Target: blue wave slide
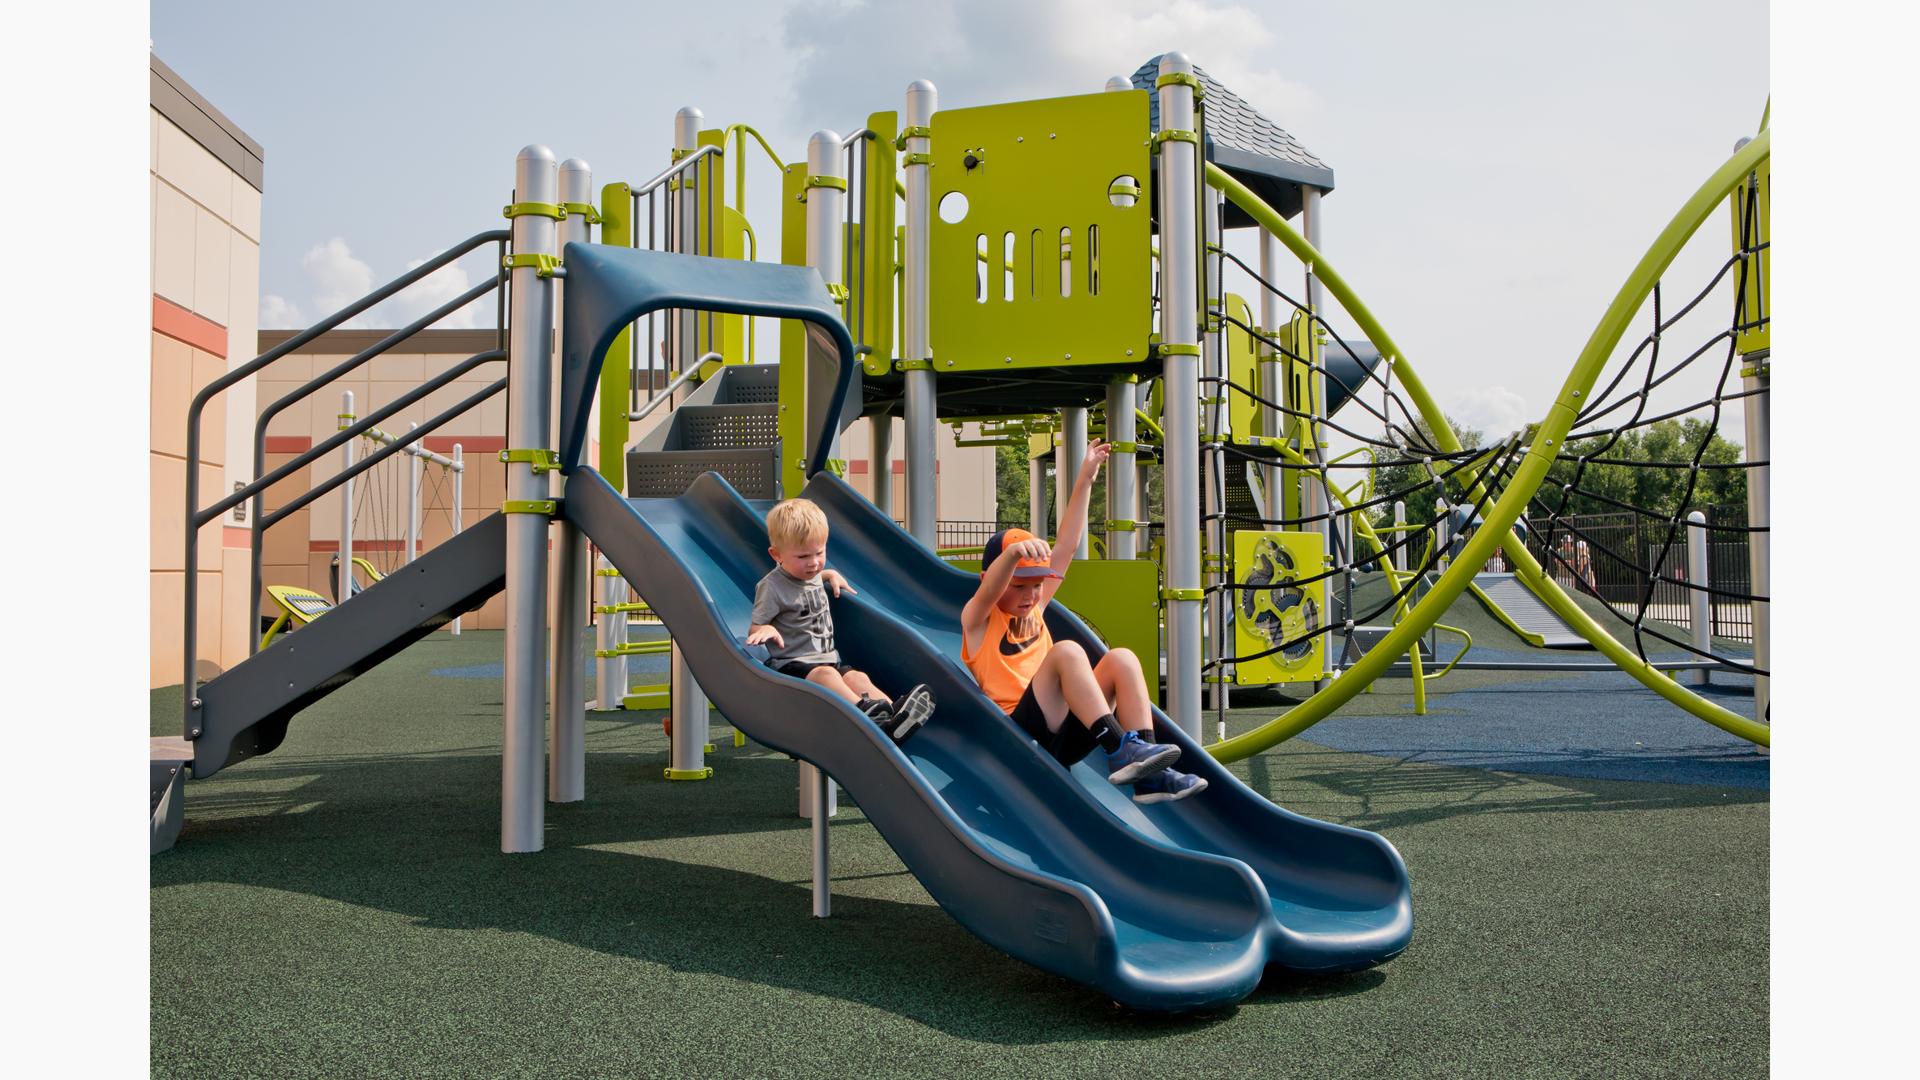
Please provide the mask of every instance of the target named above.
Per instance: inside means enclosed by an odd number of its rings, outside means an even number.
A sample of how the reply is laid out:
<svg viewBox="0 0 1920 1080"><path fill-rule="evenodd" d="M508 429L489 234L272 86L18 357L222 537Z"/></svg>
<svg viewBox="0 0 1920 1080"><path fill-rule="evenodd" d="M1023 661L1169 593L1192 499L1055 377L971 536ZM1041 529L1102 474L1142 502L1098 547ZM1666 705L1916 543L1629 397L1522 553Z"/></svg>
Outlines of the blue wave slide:
<svg viewBox="0 0 1920 1080"><path fill-rule="evenodd" d="M1253 992L1269 966L1307 972L1353 971L1383 962L1405 949L1413 932L1409 879L1400 855L1382 836L1291 814L1248 788L1156 711L1156 739L1182 746L1180 768L1208 779L1207 791L1178 803L1138 806L1088 761L1063 770L979 691L959 660L959 612L978 579L944 564L831 474L818 474L804 491L830 518L829 560L860 592L832 601L842 657L894 692L924 681L940 701L932 722L900 746L836 696L759 664L743 647L755 582L770 568L762 504L749 504L715 474L705 474L677 499L627 500L590 468L569 475L563 506L666 623L701 685L729 721L760 743L820 766L843 787L937 902L977 937L1021 960L1098 989L1122 1005L1143 1010L1182 1011L1231 1004ZM1045 615L1055 639L1078 641L1097 659L1105 650L1081 621L1055 602Z"/></svg>

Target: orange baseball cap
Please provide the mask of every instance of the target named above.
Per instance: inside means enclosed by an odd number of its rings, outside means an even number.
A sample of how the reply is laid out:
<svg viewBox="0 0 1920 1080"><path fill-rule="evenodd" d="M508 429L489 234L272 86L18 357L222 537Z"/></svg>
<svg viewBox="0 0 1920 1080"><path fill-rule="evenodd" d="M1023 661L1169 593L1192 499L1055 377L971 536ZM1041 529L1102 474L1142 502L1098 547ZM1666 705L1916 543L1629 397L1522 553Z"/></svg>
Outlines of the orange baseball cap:
<svg viewBox="0 0 1920 1080"><path fill-rule="evenodd" d="M984 575L1006 547L1035 539L1034 535L1025 529L1011 528L995 533L983 547L981 570ZM1054 572L1049 562L1036 559L1020 559L1014 571L1013 578L1062 578L1060 574Z"/></svg>

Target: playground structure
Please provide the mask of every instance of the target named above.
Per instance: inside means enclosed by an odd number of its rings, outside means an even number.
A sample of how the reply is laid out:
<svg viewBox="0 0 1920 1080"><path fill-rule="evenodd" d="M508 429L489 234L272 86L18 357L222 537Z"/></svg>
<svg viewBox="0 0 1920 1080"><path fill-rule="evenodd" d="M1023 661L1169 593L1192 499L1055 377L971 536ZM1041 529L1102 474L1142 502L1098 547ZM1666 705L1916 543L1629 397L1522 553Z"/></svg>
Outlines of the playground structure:
<svg viewBox="0 0 1920 1080"><path fill-rule="evenodd" d="M1764 746L1767 728L1689 692L1607 632L1531 555L1520 531L1551 537L1564 515L1541 486L1571 447L1620 431L1591 426L1623 400L1645 415L1658 347L1637 392L1591 394L1626 327L1680 247L1721 204L1735 205L1734 314L1727 347L1746 358L1755 655L1749 664L1704 650L1703 661L1754 673L1765 718L1765 129L1690 199L1622 289L1543 421L1489 449L1463 449L1403 353L1316 248L1332 171L1176 53L1097 94L941 111L931 83L909 87L904 115L876 112L851 136L816 132L804 163L786 164L745 124L706 130L697 109L676 115L674 163L647 183L606 185L596 206L587 165L530 146L518 159L509 229L482 232L203 389L189 414L189 460L197 455L200 411L216 393L464 254L495 244L503 271L307 384L305 395L492 290L501 297L501 344L452 370L507 360L509 375L356 460L354 442L452 379L444 373L205 509L188 479L188 535L251 499L256 575L261 532L510 385L503 512L437 546L202 686L188 661L183 738L156 742L152 806L156 851L178 832L181 783L274 748L304 706L501 590L506 592L502 850L539 850L546 802L584 799L584 656L592 546L641 600L601 593L601 706L625 698L625 620L643 602L670 629L671 780L705 780L709 700L740 731L809 765L802 789L813 820L815 914L827 915L829 776L842 783L939 902L985 941L1142 1008L1183 1009L1243 998L1267 966L1341 971L1390 959L1412 934L1405 866L1380 837L1291 815L1250 791L1220 765L1305 730L1404 658L1421 688L1432 628L1498 547L1527 593L1615 664L1685 709ZM967 421L1030 447L1046 435L1069 484L1096 429L1114 444L1102 548L1073 573L1095 587L1047 611L1056 639L1080 641L1093 656L1140 633L1165 655L1167 708L1155 725L1211 787L1178 806L1135 807L1084 764L1064 774L975 693L957 661L958 608L971 586L935 552L933 429L938 421ZM738 644L752 583L764 570L766 500L805 492L834 522L833 561L863 588L834 607L849 659L883 680L933 683L942 717L902 751L834 698L758 665ZM835 477L838 435L858 418L906 418L906 532L893 527L889 470L877 467L870 504ZM1221 710L1233 680L1318 687L1271 724L1201 750L1204 687ZM781 171L781 264L763 263L743 205L750 136ZM345 468L272 515L258 512L265 488L338 449ZM1418 526L1375 514L1422 491L1449 509ZM753 364L758 318L780 319L780 364ZM1372 492L1369 480L1396 463L1425 469L1416 489ZM1226 229L1260 229L1258 272L1227 251ZM1362 573L1386 582L1389 599L1362 614L1353 599ZM1258 309L1223 288L1229 262L1259 285ZM1305 268L1299 301L1279 286L1282 247ZM1156 529L1140 460L1149 458L1165 492ZM1334 418L1351 405L1381 422L1377 440ZM664 407L672 416L637 444L629 426ZM586 462L589 419L598 400L598 462ZM887 461L889 423L874 426L874 457ZM669 358L671 378L652 387L656 351ZM1335 454L1335 434L1364 446Z"/></svg>

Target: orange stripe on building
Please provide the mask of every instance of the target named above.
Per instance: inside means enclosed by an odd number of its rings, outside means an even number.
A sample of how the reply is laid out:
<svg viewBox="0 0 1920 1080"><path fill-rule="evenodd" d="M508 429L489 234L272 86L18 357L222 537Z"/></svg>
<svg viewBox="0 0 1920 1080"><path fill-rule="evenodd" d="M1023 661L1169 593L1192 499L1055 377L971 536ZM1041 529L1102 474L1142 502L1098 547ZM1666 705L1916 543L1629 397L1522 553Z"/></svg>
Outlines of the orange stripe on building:
<svg viewBox="0 0 1920 1080"><path fill-rule="evenodd" d="M269 436L264 439L264 450L270 454L301 454L311 449L314 440L308 436Z"/></svg>
<svg viewBox="0 0 1920 1080"><path fill-rule="evenodd" d="M222 538L223 548L230 548L246 549L251 547L251 530L245 527L233 526L223 526Z"/></svg>
<svg viewBox="0 0 1920 1080"><path fill-rule="evenodd" d="M505 436L491 435L483 436L431 435L420 440L427 450L449 456L456 442L462 446L463 457L469 457L474 454L496 455L507 447Z"/></svg>
<svg viewBox="0 0 1920 1080"><path fill-rule="evenodd" d="M228 356L228 332L226 328L160 296L155 293L152 308L152 329L157 332L223 359Z"/></svg>

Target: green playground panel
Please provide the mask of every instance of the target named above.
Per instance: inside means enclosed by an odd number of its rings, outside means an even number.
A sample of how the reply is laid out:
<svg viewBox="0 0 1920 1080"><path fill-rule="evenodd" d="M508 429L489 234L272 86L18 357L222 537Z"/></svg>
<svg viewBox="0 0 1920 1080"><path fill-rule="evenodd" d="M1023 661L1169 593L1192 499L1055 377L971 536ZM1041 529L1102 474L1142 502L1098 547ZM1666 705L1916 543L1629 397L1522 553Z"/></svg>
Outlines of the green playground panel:
<svg viewBox="0 0 1920 1080"><path fill-rule="evenodd" d="M1748 178L1736 187L1731 195L1733 250L1738 253L1746 240L1756 245L1769 243L1770 234L1770 158L1761 162ZM1742 322L1751 328L1738 332L1736 347L1743 354L1770 349L1770 245L1760 249L1756 254L1745 256L1745 295L1742 310ZM1749 237L1747 218L1750 200L1754 219Z"/></svg>
<svg viewBox="0 0 1920 1080"><path fill-rule="evenodd" d="M1083 620L1108 647L1131 649L1148 673L1156 672L1160 655L1161 629L1159 600L1160 576L1157 564L1143 560L1076 559L1054 598ZM949 560L950 566L978 574L978 558L966 560ZM1157 678L1147 679L1156 704L1161 703Z"/></svg>
<svg viewBox="0 0 1920 1080"><path fill-rule="evenodd" d="M1234 655L1255 656L1321 628L1327 616L1327 578L1300 584L1292 583L1326 573L1325 537L1318 532L1241 530L1233 534L1233 579L1236 584L1269 584L1268 589L1235 591L1234 600ZM1235 682L1246 686L1309 682L1324 678L1327 669L1326 634L1320 634L1291 648L1235 663Z"/></svg>
<svg viewBox="0 0 1920 1080"><path fill-rule="evenodd" d="M1259 386L1256 341L1247 331L1228 321L1224 326L1228 378L1233 384L1253 389L1256 393L1276 401L1282 400ZM1247 395L1222 389L1228 398L1230 430L1238 437L1267 434L1262 425L1262 409ZM1250 307L1245 299L1229 292L1224 298L1224 309L1229 316L1247 325L1254 325Z"/></svg>
<svg viewBox="0 0 1920 1080"><path fill-rule="evenodd" d="M1151 239L1147 199L1124 208L1113 205L1108 188L1123 177L1144 187L1151 170L1147 93L1127 91L941 111L932 119L931 344L935 371L978 371L1145 361L1151 329ZM950 223L941 209L954 193L965 198L965 215Z"/></svg>
<svg viewBox="0 0 1920 1080"><path fill-rule="evenodd" d="M865 358L865 372L874 376L890 374L893 358L899 354L894 338L895 327L896 245L896 187L898 156L894 146L898 131L898 113L890 111L870 114L866 126L875 136L865 142L862 152L865 185L860 224L849 224L849 229L862 230L868 238L864 249L850 244L847 250L850 267L858 254L859 264L849 276L848 287L860 289L856 343L873 349Z"/></svg>

